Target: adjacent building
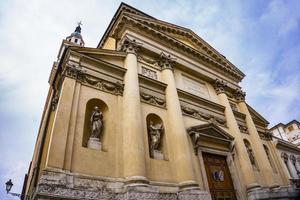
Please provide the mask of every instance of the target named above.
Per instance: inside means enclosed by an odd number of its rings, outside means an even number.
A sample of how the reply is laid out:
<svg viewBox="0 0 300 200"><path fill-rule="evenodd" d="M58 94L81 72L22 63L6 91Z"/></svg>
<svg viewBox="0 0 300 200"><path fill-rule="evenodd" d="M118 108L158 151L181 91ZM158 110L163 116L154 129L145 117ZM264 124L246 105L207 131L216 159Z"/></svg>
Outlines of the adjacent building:
<svg viewBox="0 0 300 200"><path fill-rule="evenodd" d="M270 128L270 130L274 136L283 140L286 141L290 142L294 144L298 147L300 147L300 125L299 121L295 120L293 120L286 124L280 123Z"/></svg>
<svg viewBox="0 0 300 200"><path fill-rule="evenodd" d="M271 135L267 128L269 122L245 102L245 93L239 85L245 75L227 59L195 33L189 29L165 22L148 15L122 2L96 48L85 47L79 24L74 33L63 41L56 61L53 65L49 80L50 86L31 164L24 186L24 193L31 199L150 199L192 199L297 199L299 191L290 181L287 168L284 168L285 158L279 155ZM295 165L299 166L299 160L295 159Z"/></svg>

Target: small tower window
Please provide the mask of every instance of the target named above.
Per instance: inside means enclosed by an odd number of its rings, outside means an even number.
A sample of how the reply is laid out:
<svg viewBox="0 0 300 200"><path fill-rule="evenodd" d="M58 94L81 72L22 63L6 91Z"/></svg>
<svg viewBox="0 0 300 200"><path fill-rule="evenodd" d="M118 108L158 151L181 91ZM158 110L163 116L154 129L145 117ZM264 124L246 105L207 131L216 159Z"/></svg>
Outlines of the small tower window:
<svg viewBox="0 0 300 200"><path fill-rule="evenodd" d="M75 39L75 43L77 43L78 39Z"/></svg>

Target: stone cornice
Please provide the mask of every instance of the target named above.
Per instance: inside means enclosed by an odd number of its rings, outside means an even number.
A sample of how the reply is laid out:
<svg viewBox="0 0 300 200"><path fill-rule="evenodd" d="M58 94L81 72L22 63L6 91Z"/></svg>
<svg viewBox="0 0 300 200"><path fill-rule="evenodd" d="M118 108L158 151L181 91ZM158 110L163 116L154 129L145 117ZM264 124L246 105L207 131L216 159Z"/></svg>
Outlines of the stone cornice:
<svg viewBox="0 0 300 200"><path fill-rule="evenodd" d="M72 65L66 65L63 70L62 75L63 73L63 76L71 78L84 85L109 93L116 95L123 95L124 85L121 83L117 81L118 82L113 82L102 79L98 77L96 77L86 73L86 70L81 67Z"/></svg>
<svg viewBox="0 0 300 200"><path fill-rule="evenodd" d="M212 58L224 65L229 65L227 66L231 67L239 72L244 75L239 69L234 66L234 65L215 49L211 46L204 40L195 33L190 29L173 24L156 19L149 19L149 17L124 12L125 16L126 14L139 21L142 23L144 23L152 28L156 29L161 32L171 34L177 35L181 36L189 41L207 54ZM181 41L176 40L179 42Z"/></svg>
<svg viewBox="0 0 300 200"><path fill-rule="evenodd" d="M225 109L225 107L221 105L203 98L192 94L182 90L178 89L177 90L179 97L180 101L181 101L185 102L189 104L190 103L196 104L196 105L211 111L213 111L221 114L224 113Z"/></svg>
<svg viewBox="0 0 300 200"><path fill-rule="evenodd" d="M191 30L187 28L182 27L156 19L144 13L133 8L135 12L129 11L132 9L127 9L120 10L120 7L116 13L109 26L98 45L100 49L108 37L113 35L119 27L120 24L125 25L124 21L122 21L125 16L127 21L129 17L130 18L140 23L138 26L146 26L154 30L155 31L165 35L169 37L168 40L172 39L176 43L181 45L179 46L189 46L178 40L173 36L169 35L173 34L181 36L185 38L198 48L194 49L198 51L204 51L207 56L219 63L234 71L241 76L241 80L245 76L243 73L221 54L200 37Z"/></svg>
<svg viewBox="0 0 300 200"><path fill-rule="evenodd" d="M245 121L246 117L246 115L240 112L233 110L233 113L236 118L241 120L244 121Z"/></svg>
<svg viewBox="0 0 300 200"><path fill-rule="evenodd" d="M167 84L161 82L153 79L149 78L148 77L141 74L138 75L139 79L139 83L141 88L147 88L147 89L157 93L163 94L163 95L165 94L165 90L167 86Z"/></svg>
<svg viewBox="0 0 300 200"><path fill-rule="evenodd" d="M291 143L280 139L275 137L277 139L276 143L276 147L282 149L293 152L300 153L300 148L299 148L295 145Z"/></svg>
<svg viewBox="0 0 300 200"><path fill-rule="evenodd" d="M226 120L224 116L224 118L218 117L214 115L205 113L195 109L185 106L181 106L181 108L183 115L187 116L203 121L205 121L210 123L214 123L221 126L226 127Z"/></svg>
<svg viewBox="0 0 300 200"><path fill-rule="evenodd" d="M121 31L124 27L125 26L134 25L132 26L136 28L143 32L150 34L150 37L153 37L154 34L157 39L163 40L172 47L176 47L177 49L182 51L182 53L190 57L191 56L195 59L199 59L203 61L204 62L211 64L211 66L215 68L219 73L222 73L233 78L237 82L241 81L244 76L227 65L222 64L197 50L175 39L144 24L136 20L131 17L126 15L122 15L118 21L116 22L112 36L116 38L120 37Z"/></svg>

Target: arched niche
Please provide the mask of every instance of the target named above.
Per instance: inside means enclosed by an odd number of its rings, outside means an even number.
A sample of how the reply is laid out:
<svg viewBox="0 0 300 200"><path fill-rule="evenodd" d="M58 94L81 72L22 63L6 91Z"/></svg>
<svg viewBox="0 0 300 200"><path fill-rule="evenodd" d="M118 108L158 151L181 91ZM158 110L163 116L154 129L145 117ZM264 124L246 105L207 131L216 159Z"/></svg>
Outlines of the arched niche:
<svg viewBox="0 0 300 200"><path fill-rule="evenodd" d="M84 121L84 127L82 141L82 145L83 147L87 147L87 144L89 139L91 135L91 116L96 105L98 107L100 112L102 112L103 116L103 122L104 126L100 136L100 142L103 143L103 140L104 142L106 136L105 132L107 124L106 126L106 124L108 117L108 107L105 102L99 99L93 98L88 101L86 105Z"/></svg>
<svg viewBox="0 0 300 200"><path fill-rule="evenodd" d="M272 158L270 152L268 148L264 143L263 146L265 151L270 164L274 172L277 172Z"/></svg>
<svg viewBox="0 0 300 200"><path fill-rule="evenodd" d="M149 154L151 158L161 160L166 159L166 153L165 134L164 125L162 119L157 115L152 113L147 115L146 119L147 123L147 127L148 143Z"/></svg>
<svg viewBox="0 0 300 200"><path fill-rule="evenodd" d="M243 140L248 154L248 156L250 160L250 162L254 168L257 168L257 165L253 150L250 143L247 139L245 139Z"/></svg>

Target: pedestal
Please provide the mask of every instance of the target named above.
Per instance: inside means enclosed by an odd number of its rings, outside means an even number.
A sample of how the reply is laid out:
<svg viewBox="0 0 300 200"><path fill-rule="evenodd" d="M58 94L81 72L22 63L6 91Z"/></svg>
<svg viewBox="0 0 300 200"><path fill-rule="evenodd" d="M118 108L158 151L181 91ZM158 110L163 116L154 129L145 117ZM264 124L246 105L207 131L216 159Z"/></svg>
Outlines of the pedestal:
<svg viewBox="0 0 300 200"><path fill-rule="evenodd" d="M88 148L97 150L101 150L101 143L99 139L97 138L90 138L88 141L87 146Z"/></svg>
<svg viewBox="0 0 300 200"><path fill-rule="evenodd" d="M159 160L163 160L164 158L164 157L161 151L157 150L154 150L153 153L153 158Z"/></svg>

